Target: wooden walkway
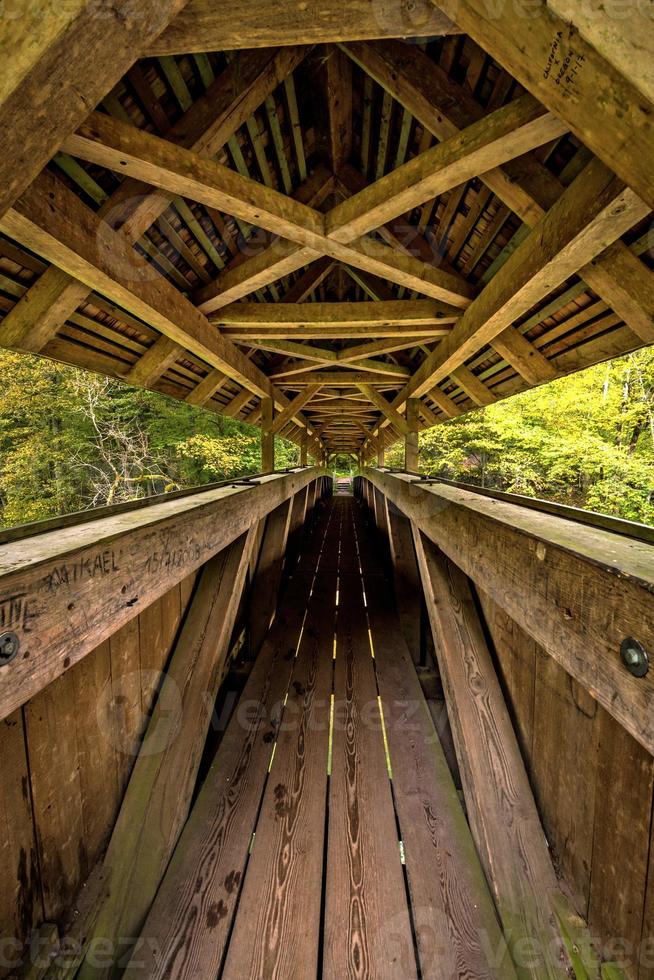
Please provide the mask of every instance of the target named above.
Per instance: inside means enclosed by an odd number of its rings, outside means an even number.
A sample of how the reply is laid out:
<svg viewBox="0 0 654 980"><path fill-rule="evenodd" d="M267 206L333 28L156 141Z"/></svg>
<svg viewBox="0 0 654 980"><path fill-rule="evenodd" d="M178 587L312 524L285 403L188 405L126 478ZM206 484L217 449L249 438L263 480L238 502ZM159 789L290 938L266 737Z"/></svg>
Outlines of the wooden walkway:
<svg viewBox="0 0 654 980"><path fill-rule="evenodd" d="M392 596L362 506L351 497L336 497L326 505L305 546L275 619L186 826L144 928L126 975L241 980L245 978L395 978L516 977L505 955L501 932L460 804L394 610Z"/></svg>

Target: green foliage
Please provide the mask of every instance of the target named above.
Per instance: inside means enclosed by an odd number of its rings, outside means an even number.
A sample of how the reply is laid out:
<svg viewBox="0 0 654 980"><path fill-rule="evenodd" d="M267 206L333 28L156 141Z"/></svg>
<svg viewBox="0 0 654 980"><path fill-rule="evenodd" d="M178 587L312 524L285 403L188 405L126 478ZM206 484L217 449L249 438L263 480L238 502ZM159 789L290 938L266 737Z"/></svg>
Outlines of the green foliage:
<svg viewBox="0 0 654 980"><path fill-rule="evenodd" d="M5 383L0 408L0 525L11 526L65 513L255 472L260 469L260 430L165 397L44 360L8 352L0 352L0 365ZM299 447L276 439L276 466L281 469L298 463Z"/></svg>
<svg viewBox="0 0 654 980"><path fill-rule="evenodd" d="M453 479L549 499L647 523L654 523L654 350L647 349L524 393L513 398L423 432L420 439L420 470ZM386 456L390 466L402 466L402 444L396 444Z"/></svg>
<svg viewBox="0 0 654 980"><path fill-rule="evenodd" d="M95 506L252 473L260 469L260 430L146 391L37 358L2 351L0 360L5 385L0 406L0 524L9 526ZM421 467L423 471L459 480L552 499L654 524L654 350L648 349L555 382L424 432L421 436ZM299 463L299 447L278 438L276 442L276 466L280 469ZM354 467L351 458L343 454L332 461L335 475L349 475ZM402 447L399 443L386 454L389 465L402 466Z"/></svg>

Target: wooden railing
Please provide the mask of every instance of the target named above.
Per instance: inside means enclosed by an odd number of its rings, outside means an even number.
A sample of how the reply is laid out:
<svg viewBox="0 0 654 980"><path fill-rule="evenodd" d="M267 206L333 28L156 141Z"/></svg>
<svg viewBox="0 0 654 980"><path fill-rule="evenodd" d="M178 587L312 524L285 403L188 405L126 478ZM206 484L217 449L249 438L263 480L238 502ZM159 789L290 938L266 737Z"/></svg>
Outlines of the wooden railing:
<svg viewBox="0 0 654 980"><path fill-rule="evenodd" d="M37 928L37 941L67 936L55 975L72 975L81 953L77 947L99 910L107 881L120 902L120 878L111 844L106 861L101 859L117 823L152 834L142 848L132 834L120 870L133 869L142 890L131 890L124 908L137 910L148 904L187 813L208 732L215 731L214 700L236 655L239 671L252 662L274 613L283 572L292 573L305 527L311 527L315 504L332 486L323 469L311 467L247 478L139 504L129 504L68 517L9 533L0 548L0 751L4 760L0 782L0 819L9 831L2 839L0 870L0 976L26 960L23 945Z"/></svg>
<svg viewBox="0 0 654 980"><path fill-rule="evenodd" d="M314 494L322 471L312 467L235 480L206 490L168 496L151 505L117 507L99 517L91 513L62 520L59 525L0 546L0 634L13 633L18 651L14 659L0 667L0 719L7 716L172 587L216 555L281 504L312 484Z"/></svg>
<svg viewBox="0 0 654 980"><path fill-rule="evenodd" d="M423 602L444 692L473 835L499 911L514 936L529 937L551 951L585 923L573 924L562 913L559 873L564 875L577 908L608 959L618 959L631 977L649 975L654 927L654 874L650 838L654 782L654 672L647 660L654 655L654 547L643 533L617 533L569 510L556 513L452 485L382 469L368 469L355 480L355 492L369 508L388 551L406 637L417 661L425 654L419 605ZM589 957L586 976L599 977L599 966ZM558 976L555 951L546 976Z"/></svg>

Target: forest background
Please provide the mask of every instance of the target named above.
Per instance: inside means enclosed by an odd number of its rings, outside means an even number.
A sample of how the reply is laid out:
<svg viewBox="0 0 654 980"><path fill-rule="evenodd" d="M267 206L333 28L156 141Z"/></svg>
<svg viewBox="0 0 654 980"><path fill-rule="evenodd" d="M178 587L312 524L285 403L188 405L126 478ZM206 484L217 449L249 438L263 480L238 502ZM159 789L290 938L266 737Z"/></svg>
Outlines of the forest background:
<svg viewBox="0 0 654 980"><path fill-rule="evenodd" d="M260 434L257 428L139 389L38 358L2 351L0 365L4 382L0 406L0 525L6 527L93 507L252 473L260 470ZM427 430L419 437L422 472L553 500L654 525L654 349L649 348L565 378ZM276 442L276 468L297 464L300 450L280 438ZM386 453L387 465L403 466L403 448L400 442ZM347 471L351 463L345 457L335 461L340 472Z"/></svg>

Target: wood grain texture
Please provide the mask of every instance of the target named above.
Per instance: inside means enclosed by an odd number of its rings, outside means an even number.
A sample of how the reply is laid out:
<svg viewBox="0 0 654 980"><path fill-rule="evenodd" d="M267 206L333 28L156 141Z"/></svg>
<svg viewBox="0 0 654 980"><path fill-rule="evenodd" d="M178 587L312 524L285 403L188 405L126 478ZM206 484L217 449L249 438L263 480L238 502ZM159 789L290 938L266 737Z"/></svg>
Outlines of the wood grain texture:
<svg viewBox="0 0 654 980"><path fill-rule="evenodd" d="M237 918L222 976L227 980L240 980L243 976L301 980L316 975L320 935L323 845L327 791L327 766L330 698L332 683L332 633L324 625L333 619L336 590L336 569L318 570L290 683L272 763L241 896ZM327 545L333 547L328 530Z"/></svg>
<svg viewBox="0 0 654 980"><path fill-rule="evenodd" d="M577 908L587 920L593 860L592 856L594 827L601 804L597 794L599 741L598 714L601 710L597 703L586 691L543 651L538 650L536 657L536 690L534 716L534 737L532 758L536 799L557 868L569 885Z"/></svg>
<svg viewBox="0 0 654 980"><path fill-rule="evenodd" d="M645 747L654 750L654 678L636 679L624 669L619 656L620 643L637 627L638 637L646 647L654 645L654 619L642 611L654 608L654 575L649 544L497 500L490 500L454 487L420 488L411 477L395 477L370 469L365 475L476 583Z"/></svg>
<svg viewBox="0 0 654 980"><path fill-rule="evenodd" d="M387 507L386 512L388 525L389 541L394 577L394 592L403 635L414 663L419 664L421 653L421 586L411 531L410 522L394 508Z"/></svg>
<svg viewBox="0 0 654 980"><path fill-rule="evenodd" d="M516 978L516 973L502 935L492 898L445 757L396 616L389 587L379 572L378 554L372 550L359 517L357 526L378 686L382 702L393 775L394 798L404 850L421 974L425 980L452 978Z"/></svg>
<svg viewBox="0 0 654 980"><path fill-rule="evenodd" d="M166 54L239 48L246 44L251 47L297 43L308 44L340 40L386 37L433 36L450 32L453 28L452 22L425 0L414 3L385 0L373 6L366 0L356 0L345 7L337 0L322 0L318 5L309 6L302 0L284 0L283 4L272 6L265 0L255 0L244 5L238 0L224 0L219 12L209 0L192 0L185 15L179 15L148 50L148 54Z"/></svg>
<svg viewBox="0 0 654 980"><path fill-rule="evenodd" d="M127 0L120 0L114 6L101 9L94 3L77 1L64 11L50 2L39 8L38 27L33 34L13 35L12 41L3 44L6 76L0 108L0 122L4 132L13 131L11 149L7 143L0 170L2 193L0 208L1 215L46 164L64 140L110 90L139 56L143 46L156 39L172 18L184 8L184 0L173 0L135 5ZM15 17L7 17L7 29ZM35 43L34 34L41 36Z"/></svg>
<svg viewBox="0 0 654 980"><path fill-rule="evenodd" d="M575 24L575 9L569 7L565 17L558 16L556 10L544 4L535 9L535 16L530 16L525 0L508 9L492 12L479 0L467 0L463 3L453 3L448 0L434 0L434 6L457 18L457 23L522 84L569 125L575 134L650 205L654 206L650 177L652 153L652 102L635 86L631 76L638 61L631 58L629 72L620 71L580 33ZM530 31L523 31L527 17ZM629 155L623 152L626 145L630 147ZM566 65L565 69L559 72L559 65Z"/></svg>
<svg viewBox="0 0 654 980"><path fill-rule="evenodd" d="M257 654L269 629L277 604L292 511L292 498L280 505L267 516L257 567L253 580L248 618L250 634L250 646L253 657Z"/></svg>
<svg viewBox="0 0 654 980"><path fill-rule="evenodd" d="M372 976L405 980L418 977L390 785L388 776L373 661L367 631L361 578L358 570L340 573L334 684L334 724L329 803L329 830L327 855L323 976L329 980ZM351 555L354 550L352 531L346 524L342 544L343 553Z"/></svg>
<svg viewBox="0 0 654 980"><path fill-rule="evenodd" d="M651 827L651 804L654 785L654 760L616 721L599 708L599 755L596 815L594 829L589 911L589 927L602 938L602 950L609 959L617 960L631 976L637 977L647 882L647 867L650 856L648 833Z"/></svg>
<svg viewBox="0 0 654 980"><path fill-rule="evenodd" d="M122 626L249 528L250 524L316 478L317 471L308 469L295 473L269 477L253 488L225 487L94 520L5 545L0 556L0 608L4 609L5 624L19 633L22 654L0 678L0 715L9 714L101 643Z"/></svg>
<svg viewBox="0 0 654 980"><path fill-rule="evenodd" d="M214 980L221 966L239 895L275 738L278 733L282 706L287 691L308 597L326 526L321 521L315 526L304 550L299 574L295 576L289 592L251 673L238 708L224 736L142 931L145 940L135 954L125 976L200 978Z"/></svg>
<svg viewBox="0 0 654 980"><path fill-rule="evenodd" d="M0 795L0 824L2 831L0 838L0 935L6 938L15 937L20 943L42 919L43 912L39 863L33 819L30 780L27 759L22 708L0 722L0 749L3 758L2 775L2 791Z"/></svg>
<svg viewBox="0 0 654 980"><path fill-rule="evenodd" d="M187 816L211 717L211 710L225 666L225 660L256 533L254 527L208 563L204 569L171 658L161 680L145 736L104 858L109 894L100 911L79 976L85 978L113 975L115 968L109 961L100 970L96 964L98 946L112 940L113 964L124 961L142 925Z"/></svg>
<svg viewBox="0 0 654 980"><path fill-rule="evenodd" d="M558 885L520 752L465 576L415 528L414 534L417 554L455 741L471 827L516 966L524 976L561 978L566 975L567 957L554 918L555 901L559 895ZM529 954L525 949L525 941L531 946Z"/></svg>
<svg viewBox="0 0 654 980"><path fill-rule="evenodd" d="M484 615L484 621L492 639L499 679L509 708L523 758L531 775L532 769L533 741L536 681L536 657L537 645L482 589L477 588L476 592Z"/></svg>

